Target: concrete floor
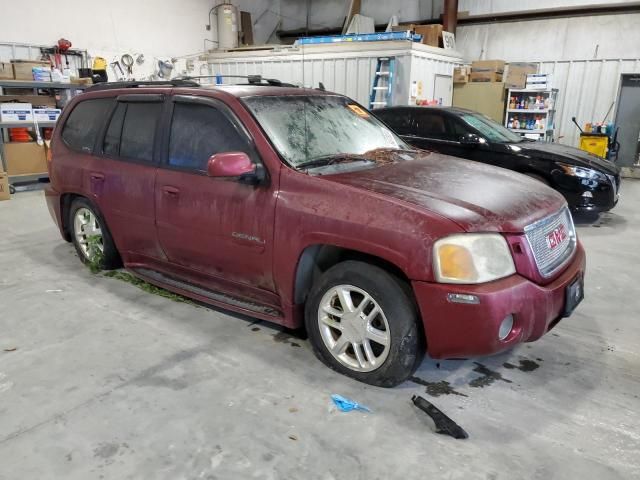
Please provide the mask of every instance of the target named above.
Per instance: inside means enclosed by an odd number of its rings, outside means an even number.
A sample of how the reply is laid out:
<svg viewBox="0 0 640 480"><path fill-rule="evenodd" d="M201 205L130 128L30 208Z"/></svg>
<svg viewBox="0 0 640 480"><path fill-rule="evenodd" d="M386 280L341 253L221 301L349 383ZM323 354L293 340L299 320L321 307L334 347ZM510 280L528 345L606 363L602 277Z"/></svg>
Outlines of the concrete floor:
<svg viewBox="0 0 640 480"><path fill-rule="evenodd" d="M71 245L62 242L48 215L41 192L21 192L0 207L0 479L194 479L199 478L316 479L437 478L460 479L509 479L640 478L640 350L639 293L640 182L626 181L620 205L596 224L581 226L578 231L589 253L585 301L576 312L540 341L491 358L437 363L426 359L416 375L428 386L410 382L392 390L369 387L331 372L316 360L306 342L286 336L273 326L151 295L123 281L92 274L78 261ZM461 441L432 433L426 416L410 403L411 394L422 394L469 431L470 439ZM374 413L341 413L330 407L331 393L339 393L369 406Z"/></svg>

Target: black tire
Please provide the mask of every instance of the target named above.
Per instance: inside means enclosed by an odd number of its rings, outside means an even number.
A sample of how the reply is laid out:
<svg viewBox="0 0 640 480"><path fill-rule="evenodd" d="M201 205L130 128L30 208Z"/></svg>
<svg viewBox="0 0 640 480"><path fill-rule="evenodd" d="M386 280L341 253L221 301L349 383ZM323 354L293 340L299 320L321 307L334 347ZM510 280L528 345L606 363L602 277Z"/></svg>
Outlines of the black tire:
<svg viewBox="0 0 640 480"><path fill-rule="evenodd" d="M85 264L90 264L91 262L81 247L75 227L74 219L79 209L83 208L88 210L94 215L102 233L103 254L101 261L97 262L96 267L103 270L109 270L118 268L122 266L121 259L107 225L99 210L88 200L82 197L74 199L69 210L68 224L74 246L81 261Z"/></svg>
<svg viewBox="0 0 640 480"><path fill-rule="evenodd" d="M381 268L360 261L345 261L332 267L322 274L312 287L305 306L305 325L315 355L329 367L345 375L365 383L382 387L393 387L407 380L416 370L424 358L424 335L418 323L419 319L414 301L410 296L410 287L403 285L402 281ZM335 358L323 340L318 319L320 304L325 294L338 285L350 285L365 291L381 308L387 320L390 336L389 349L385 360L373 371L361 372L348 367Z"/></svg>

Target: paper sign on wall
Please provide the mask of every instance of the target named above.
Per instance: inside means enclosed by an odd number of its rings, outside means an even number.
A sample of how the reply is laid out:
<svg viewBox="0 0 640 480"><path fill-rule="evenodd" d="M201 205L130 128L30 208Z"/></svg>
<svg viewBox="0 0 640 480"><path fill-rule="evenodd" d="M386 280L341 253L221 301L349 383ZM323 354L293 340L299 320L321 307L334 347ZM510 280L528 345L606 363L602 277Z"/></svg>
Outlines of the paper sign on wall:
<svg viewBox="0 0 640 480"><path fill-rule="evenodd" d="M456 47L455 42L455 34L454 34L450 32L443 31L442 34L443 44L443 48L446 49L451 50L455 50Z"/></svg>

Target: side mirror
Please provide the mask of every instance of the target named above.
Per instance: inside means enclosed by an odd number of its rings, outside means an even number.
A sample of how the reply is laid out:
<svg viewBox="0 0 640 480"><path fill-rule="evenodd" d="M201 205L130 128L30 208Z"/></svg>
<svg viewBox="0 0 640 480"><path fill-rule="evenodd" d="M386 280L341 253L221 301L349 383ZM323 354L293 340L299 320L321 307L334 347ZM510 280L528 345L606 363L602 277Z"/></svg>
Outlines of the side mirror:
<svg viewBox="0 0 640 480"><path fill-rule="evenodd" d="M222 178L237 178L239 182L255 185L261 183L265 179L264 168L260 165L254 164L246 153L242 152L225 152L212 155L208 160L207 169L207 175L211 177Z"/></svg>
<svg viewBox="0 0 640 480"><path fill-rule="evenodd" d="M475 146L479 145L486 144L486 140L478 135L473 133L467 133L460 138L460 143L464 145L475 145Z"/></svg>

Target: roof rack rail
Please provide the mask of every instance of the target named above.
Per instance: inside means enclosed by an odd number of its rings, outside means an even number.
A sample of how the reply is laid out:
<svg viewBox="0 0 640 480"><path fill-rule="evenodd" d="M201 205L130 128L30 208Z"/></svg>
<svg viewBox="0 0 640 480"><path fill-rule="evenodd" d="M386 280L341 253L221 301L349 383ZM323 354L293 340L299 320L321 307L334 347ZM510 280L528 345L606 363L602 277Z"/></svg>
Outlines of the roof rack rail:
<svg viewBox="0 0 640 480"><path fill-rule="evenodd" d="M148 87L200 87L200 84L194 81L190 81L186 79L172 79L174 80L152 81L131 81L109 82L100 83L90 86L84 92L93 91L127 88Z"/></svg>
<svg viewBox="0 0 640 480"><path fill-rule="evenodd" d="M289 83L283 82L277 79L265 78L258 74L259 75L216 75L194 76L184 76L179 78L184 81L203 79L216 79L216 84L221 85L217 83L219 79L228 78L236 78L247 79L249 85L263 85L268 86L289 87L293 87L297 88L299 86Z"/></svg>

